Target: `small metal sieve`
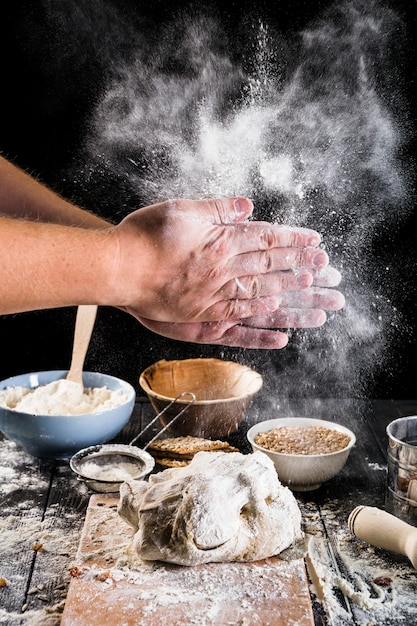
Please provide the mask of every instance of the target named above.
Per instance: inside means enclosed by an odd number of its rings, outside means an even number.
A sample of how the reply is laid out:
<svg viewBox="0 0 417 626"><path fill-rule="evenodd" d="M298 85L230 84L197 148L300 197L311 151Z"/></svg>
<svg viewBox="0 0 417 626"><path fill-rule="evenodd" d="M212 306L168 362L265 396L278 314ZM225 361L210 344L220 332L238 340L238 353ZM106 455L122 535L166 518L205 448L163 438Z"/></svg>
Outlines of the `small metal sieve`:
<svg viewBox="0 0 417 626"><path fill-rule="evenodd" d="M77 476L78 480L85 482L88 487L97 492L106 493L118 492L121 484L128 479L141 480L150 473L154 467L155 463L154 458L145 450L160 436L182 415L195 403L197 397L191 392L181 392L163 410L156 415L146 427L127 444L99 444L80 450L71 457L70 462L71 469ZM141 449L133 445L172 405L185 396L191 396L191 401L187 404Z"/></svg>

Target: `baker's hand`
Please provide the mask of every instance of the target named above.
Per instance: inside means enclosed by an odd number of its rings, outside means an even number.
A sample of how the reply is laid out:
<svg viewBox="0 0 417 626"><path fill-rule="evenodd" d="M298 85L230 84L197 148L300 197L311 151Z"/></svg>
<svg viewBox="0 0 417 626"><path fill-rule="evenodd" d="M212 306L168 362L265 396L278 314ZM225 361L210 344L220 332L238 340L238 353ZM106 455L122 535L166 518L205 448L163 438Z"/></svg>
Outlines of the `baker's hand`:
<svg viewBox="0 0 417 626"><path fill-rule="evenodd" d="M233 347L240 347L256 349L277 349L284 348L288 342L288 338L285 332L269 329L302 328L311 328L318 327L324 324L327 318L326 311L335 311L343 307L345 299L339 291L333 289L317 287L312 287L299 291L286 291L281 295L279 308L274 312L265 315L237 320L232 320L213 323L166 323L140 318L141 323L154 332L173 339L204 344L215 344ZM329 268L335 276L339 275L336 269Z"/></svg>
<svg viewBox="0 0 417 626"><path fill-rule="evenodd" d="M323 325L327 318L326 311L335 311L341 309L345 302L344 296L338 291L332 288L337 286L340 282L341 278L339 271L329 266L320 271L312 273L313 286L302 290L286 290L281 294L279 308L274 312L264 316L213 323L186 323L178 324L158 322L140 317L142 324L154 332L173 339L196 343L226 345L232 347L242 347L256 349L279 349L285 347L289 341L287 335L281 331L268 329L303 328L314 328Z"/></svg>
<svg viewBox="0 0 417 626"><path fill-rule="evenodd" d="M242 319L270 315L282 306L282 295L290 290L296 292L309 288L313 282L312 272L318 273L329 264L327 254L317 247L320 242L320 235L313 230L280 226L265 222L247 221L252 211L252 203L243 197L200 201L182 200L168 201L135 211L114 228L119 238L119 250L115 265L113 284L119 285L118 305L142 321L149 320L148 328L160 322L187 323L177 331L169 331L168 337L178 333L183 340L206 340L212 342L218 334L219 344L230 336L230 345L243 345L237 337L243 332L238 325Z"/></svg>

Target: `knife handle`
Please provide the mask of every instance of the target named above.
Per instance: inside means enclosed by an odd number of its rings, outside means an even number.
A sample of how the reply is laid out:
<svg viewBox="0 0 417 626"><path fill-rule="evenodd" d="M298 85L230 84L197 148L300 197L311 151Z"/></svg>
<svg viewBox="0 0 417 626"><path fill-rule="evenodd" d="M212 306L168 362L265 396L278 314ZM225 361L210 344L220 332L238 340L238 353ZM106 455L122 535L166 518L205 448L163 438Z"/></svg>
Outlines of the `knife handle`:
<svg viewBox="0 0 417 626"><path fill-rule="evenodd" d="M359 539L378 547L402 554L410 559L413 566L417 569L417 528L399 519L393 515L376 507L364 506L357 506L350 514L348 520L348 525L351 532L356 535Z"/></svg>

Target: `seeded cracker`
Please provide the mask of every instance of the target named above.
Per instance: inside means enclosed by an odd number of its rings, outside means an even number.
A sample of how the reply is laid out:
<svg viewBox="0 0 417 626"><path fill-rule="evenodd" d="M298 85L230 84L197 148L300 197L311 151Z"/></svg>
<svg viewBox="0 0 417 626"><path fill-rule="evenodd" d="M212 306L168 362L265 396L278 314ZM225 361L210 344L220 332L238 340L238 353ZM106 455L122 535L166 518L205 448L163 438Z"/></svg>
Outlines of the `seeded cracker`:
<svg viewBox="0 0 417 626"><path fill-rule="evenodd" d="M157 464L163 467L174 468L184 467L190 464L191 463L191 459L187 459L181 460L182 459L168 458L158 457L154 459L156 460Z"/></svg>
<svg viewBox="0 0 417 626"><path fill-rule="evenodd" d="M168 467L176 467L186 465L194 456L197 452L204 451L213 451L238 452L240 451L226 442L218 440L212 440L189 436L179 437L156 440L148 448L148 450L158 463Z"/></svg>

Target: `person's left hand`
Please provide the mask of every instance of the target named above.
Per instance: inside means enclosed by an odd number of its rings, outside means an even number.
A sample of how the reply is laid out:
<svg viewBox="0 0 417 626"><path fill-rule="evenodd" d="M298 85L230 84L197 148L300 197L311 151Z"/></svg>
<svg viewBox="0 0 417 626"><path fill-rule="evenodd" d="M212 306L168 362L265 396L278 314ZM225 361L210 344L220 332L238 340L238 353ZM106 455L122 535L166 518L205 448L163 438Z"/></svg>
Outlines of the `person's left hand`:
<svg viewBox="0 0 417 626"><path fill-rule="evenodd" d="M326 311L335 311L341 309L345 302L344 296L338 291L331 288L339 284L341 277L339 272L335 268L327 267L319 272L313 273L313 286L299 290L288 290L281 292L279 308L274 312L266 315L236 320L230 320L218 322L190 323L166 323L142 318L138 318L142 324L154 332L169 338L187 342L259 349L282 349L288 344L287 334L277 329L294 328L314 328L323 325L327 318Z"/></svg>

